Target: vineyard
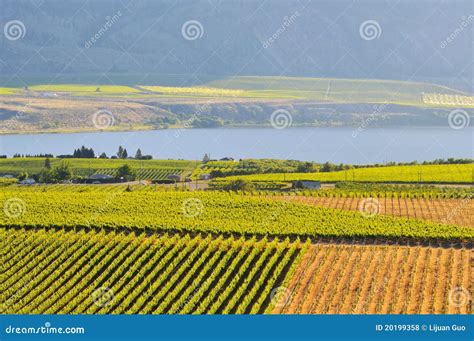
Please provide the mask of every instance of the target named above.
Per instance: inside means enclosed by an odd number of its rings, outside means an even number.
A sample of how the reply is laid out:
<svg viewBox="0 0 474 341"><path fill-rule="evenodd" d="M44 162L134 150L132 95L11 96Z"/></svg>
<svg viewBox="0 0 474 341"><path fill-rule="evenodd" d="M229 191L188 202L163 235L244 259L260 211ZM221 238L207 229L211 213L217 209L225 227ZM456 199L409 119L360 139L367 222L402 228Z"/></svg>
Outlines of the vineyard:
<svg viewBox="0 0 474 341"><path fill-rule="evenodd" d="M141 172L148 170L158 172L163 171L171 171L176 172L191 171L199 164L195 161L179 160L145 160L123 159L102 159L68 158L67 161L75 175L89 176L101 170L108 170L115 169L126 164L130 165L134 169ZM23 158L0 159L0 174L11 174L16 175L25 172L32 174L41 172L44 168L45 158L27 157ZM52 167L56 166L63 159L57 158L51 158L50 161Z"/></svg>
<svg viewBox="0 0 474 341"><path fill-rule="evenodd" d="M5 215L0 216L0 226L73 228L90 227L113 229L160 231L186 231L212 233L231 233L241 235L258 235L320 237L362 237L464 240L474 237L474 228L435 223L418 220L376 215L369 219L359 212L346 211L306 205L301 203L284 202L233 193L205 192L163 192L159 191L121 192L106 192L92 191L83 193L73 192L45 192L24 190L20 191L6 187L0 194L0 202L3 202Z"/></svg>
<svg viewBox="0 0 474 341"><path fill-rule="evenodd" d="M300 202L319 207L324 207L343 210L358 211L373 209L375 214L387 215L398 217L420 219L435 222L474 227L474 202L469 199L432 199L428 200L424 199L396 198L366 198L316 197L294 196L271 196L272 199L278 200Z"/></svg>
<svg viewBox="0 0 474 341"><path fill-rule="evenodd" d="M472 314L472 270L470 266L474 236L472 193L472 188L448 188L362 184L345 184L330 190L289 192L278 195L270 191L252 192L184 191L174 187L142 183L94 185L76 184L36 185L28 186L6 183L0 190L0 203L3 209L0 216L0 314L329 314L374 314L391 313Z"/></svg>
<svg viewBox="0 0 474 341"><path fill-rule="evenodd" d="M429 93L422 93L422 99L423 103L428 104L447 106L468 107L474 107L474 96L466 96L449 94Z"/></svg>
<svg viewBox="0 0 474 341"><path fill-rule="evenodd" d="M304 255L288 285L285 296L275 305L272 313L299 314L472 314L472 270L470 266L471 249L416 246L384 245L312 245Z"/></svg>
<svg viewBox="0 0 474 341"><path fill-rule="evenodd" d="M177 175L181 176L184 172L180 169L137 169L136 172L137 178L143 180L166 180L171 175ZM101 174L113 176L115 177L117 174L117 169L112 168L100 169L95 170L94 174Z"/></svg>
<svg viewBox="0 0 474 341"><path fill-rule="evenodd" d="M463 183L470 184L473 182L474 164L450 164L448 165L419 165L397 166L376 167L352 169L348 170L331 172L303 173L287 173L262 174L239 176L233 176L222 179L215 179L214 182L223 181L228 181L238 179L244 179L250 181L280 181L313 180L327 182L345 182L349 181L356 182L397 182L420 183Z"/></svg>
<svg viewBox="0 0 474 341"><path fill-rule="evenodd" d="M144 314L263 313L270 306L272 289L284 282L296 264L300 253L308 244L278 240L212 237L208 236L173 235L151 236L116 233L92 232L73 232L46 230L29 231L2 228L0 231L3 269L0 275L0 313L17 314Z"/></svg>

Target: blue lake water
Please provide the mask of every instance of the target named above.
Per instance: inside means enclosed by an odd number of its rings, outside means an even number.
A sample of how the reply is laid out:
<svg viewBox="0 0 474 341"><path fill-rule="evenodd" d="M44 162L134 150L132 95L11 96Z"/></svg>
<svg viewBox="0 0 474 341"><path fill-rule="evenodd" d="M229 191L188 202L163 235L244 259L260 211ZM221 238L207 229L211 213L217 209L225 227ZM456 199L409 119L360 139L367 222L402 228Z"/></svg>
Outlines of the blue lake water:
<svg viewBox="0 0 474 341"><path fill-rule="evenodd" d="M213 158L232 157L237 158L265 158L292 159L325 162L362 164L392 161L419 161L450 157L461 158L473 158L474 130L470 128L456 130L449 128L397 128L369 129L357 132L354 128L295 128L278 130L269 128L245 128L223 129L174 129L150 131L83 133L67 134L29 134L0 136L0 154L11 156L15 153L28 154L51 153L55 155L62 154L69 154L82 145L93 148L97 154L103 152L109 156L115 154L120 144L126 148L131 156L139 147L144 154L150 154L157 159L201 159L206 152Z"/></svg>

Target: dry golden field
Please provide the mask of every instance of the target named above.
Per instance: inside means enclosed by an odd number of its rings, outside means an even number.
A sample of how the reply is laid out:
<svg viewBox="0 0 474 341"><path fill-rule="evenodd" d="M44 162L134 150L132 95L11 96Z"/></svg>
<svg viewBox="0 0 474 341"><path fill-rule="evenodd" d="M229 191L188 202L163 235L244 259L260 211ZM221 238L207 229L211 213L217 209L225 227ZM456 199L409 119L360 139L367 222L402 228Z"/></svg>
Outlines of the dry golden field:
<svg viewBox="0 0 474 341"><path fill-rule="evenodd" d="M473 275L471 267L473 254L472 248L389 245L356 245L318 244L310 247L302 257L286 288L286 295L282 295L275 305L272 313L282 314L472 314L472 303Z"/></svg>

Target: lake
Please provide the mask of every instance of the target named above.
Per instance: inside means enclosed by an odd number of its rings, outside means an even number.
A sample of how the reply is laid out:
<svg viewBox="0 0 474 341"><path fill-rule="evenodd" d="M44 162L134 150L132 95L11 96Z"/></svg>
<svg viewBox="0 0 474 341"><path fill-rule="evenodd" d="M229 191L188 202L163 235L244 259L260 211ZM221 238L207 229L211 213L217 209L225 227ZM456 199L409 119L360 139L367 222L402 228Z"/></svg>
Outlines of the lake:
<svg viewBox="0 0 474 341"><path fill-rule="evenodd" d="M449 128L399 128L367 129L359 132L354 128L294 128L288 129L254 128L222 128L220 129L174 129L150 131L81 133L67 134L38 134L4 135L0 136L0 154L11 156L15 153L28 154L50 153L55 155L62 154L72 154L73 150L81 146L92 147L97 154L104 152L109 156L116 154L119 145L124 146L133 157L138 147L145 154L150 154L157 159L201 159L206 152L213 158L232 157L237 159L242 158L265 158L292 159L323 162L362 164L396 161L431 160L439 158L473 158L473 129L469 128L457 130Z"/></svg>

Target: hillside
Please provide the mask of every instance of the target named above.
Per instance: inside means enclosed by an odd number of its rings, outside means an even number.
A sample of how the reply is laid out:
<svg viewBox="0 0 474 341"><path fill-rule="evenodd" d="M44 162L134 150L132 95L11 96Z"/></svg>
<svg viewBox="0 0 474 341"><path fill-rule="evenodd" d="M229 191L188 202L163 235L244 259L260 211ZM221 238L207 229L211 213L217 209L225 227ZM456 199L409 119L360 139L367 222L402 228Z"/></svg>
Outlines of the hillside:
<svg viewBox="0 0 474 341"><path fill-rule="evenodd" d="M137 85L123 86L96 84L91 85L71 84L33 85L26 88L0 88L0 133L37 132L72 132L79 131L152 129L174 127L267 126L271 126L272 113L281 109L290 116L294 126L359 126L369 120L372 127L409 126L447 126L449 112L463 108L468 114L474 114L474 97L462 91L436 84L380 80L334 79L285 77L249 77L214 80L201 87L180 87Z"/></svg>
<svg viewBox="0 0 474 341"><path fill-rule="evenodd" d="M147 0L132 2L71 0L66 3L58 0L38 1L20 0L2 3L2 17L5 21L17 19L23 23L25 33L23 39L9 40L1 36L0 86L23 86L29 84L80 83L170 85L201 85L226 76L232 77L240 75L265 76L273 75L364 79L368 78L424 81L459 87L466 91L472 91L470 35L467 28L460 32L452 42L446 43L446 39L465 21L470 22L466 15L473 11L469 0L446 2L440 0L416 2L410 1L293 1L180 1L176 2ZM361 24L368 20L375 20L379 27L374 38L364 39L360 33ZM182 29L185 23L193 20L199 22L197 36L184 37Z"/></svg>

